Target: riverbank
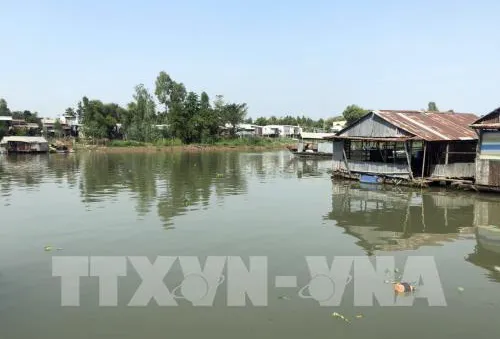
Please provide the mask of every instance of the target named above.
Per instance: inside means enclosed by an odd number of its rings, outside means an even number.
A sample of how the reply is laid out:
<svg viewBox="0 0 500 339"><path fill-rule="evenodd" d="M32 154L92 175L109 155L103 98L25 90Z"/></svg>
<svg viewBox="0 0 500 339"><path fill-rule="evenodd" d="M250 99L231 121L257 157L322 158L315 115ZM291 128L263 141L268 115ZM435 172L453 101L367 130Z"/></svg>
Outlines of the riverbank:
<svg viewBox="0 0 500 339"><path fill-rule="evenodd" d="M144 153L167 152L195 152L218 151L260 151L286 149L289 145L294 145L295 141L290 139L283 140L261 139L252 142L236 139L234 140L221 141L214 144L188 144L170 143L150 144L135 142L125 142L127 141L112 142L106 145L75 144L74 150L79 152L84 151L89 151L109 153Z"/></svg>

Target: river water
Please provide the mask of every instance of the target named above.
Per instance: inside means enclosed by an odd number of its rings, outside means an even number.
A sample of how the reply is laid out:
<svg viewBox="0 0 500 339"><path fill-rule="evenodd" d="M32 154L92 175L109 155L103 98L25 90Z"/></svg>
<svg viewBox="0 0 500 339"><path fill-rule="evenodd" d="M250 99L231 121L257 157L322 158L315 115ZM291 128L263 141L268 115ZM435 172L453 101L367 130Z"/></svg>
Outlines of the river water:
<svg viewBox="0 0 500 339"><path fill-rule="evenodd" d="M500 225L500 198L494 195L370 186L349 182L331 182L328 172L331 162L293 159L288 152L235 152L124 154L87 153L66 155L0 156L0 339L125 338L423 338L494 338L500 334L500 228L488 225ZM396 271L385 270L388 280L398 277L409 257L425 258L437 268L440 286L431 286L436 293L441 287L446 306L429 306L430 299L416 291L411 306L383 306L375 299L372 307L356 304L357 284L370 276L356 271L337 305L316 298L318 289L314 290L306 257L326 258L330 265L335 258L395 258ZM159 256L198 257L203 265L207 257L220 258L230 257L224 270L226 278L214 292L213 306L200 307L187 300L168 298L176 286L182 286L185 268L178 259L166 273L163 289L144 288L143 293L161 294L177 306L156 303L154 299L146 306L130 306L130 301L145 279L132 264L131 257L147 256L152 262ZM126 275L117 278L116 306L100 306L100 289L104 289L98 277L80 277L79 306L62 306L62 278L53 274L53 258L75 257L93 262L95 256L116 258L116 265L109 267L109 273L125 264ZM376 286L392 293L392 286L385 281ZM195 294L204 288L195 278ZM336 311L351 322L331 316ZM247 297L239 288L248 287Z"/></svg>

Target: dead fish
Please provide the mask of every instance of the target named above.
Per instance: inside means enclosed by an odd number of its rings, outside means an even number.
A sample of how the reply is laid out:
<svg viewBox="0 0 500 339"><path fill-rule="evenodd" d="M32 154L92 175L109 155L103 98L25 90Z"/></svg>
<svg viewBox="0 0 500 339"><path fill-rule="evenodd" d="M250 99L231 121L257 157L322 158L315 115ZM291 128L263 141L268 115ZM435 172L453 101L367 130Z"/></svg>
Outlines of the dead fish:
<svg viewBox="0 0 500 339"><path fill-rule="evenodd" d="M350 320L346 318L341 314L336 312L334 312L333 314L332 312L332 317L341 319L342 320L348 323L350 323Z"/></svg>

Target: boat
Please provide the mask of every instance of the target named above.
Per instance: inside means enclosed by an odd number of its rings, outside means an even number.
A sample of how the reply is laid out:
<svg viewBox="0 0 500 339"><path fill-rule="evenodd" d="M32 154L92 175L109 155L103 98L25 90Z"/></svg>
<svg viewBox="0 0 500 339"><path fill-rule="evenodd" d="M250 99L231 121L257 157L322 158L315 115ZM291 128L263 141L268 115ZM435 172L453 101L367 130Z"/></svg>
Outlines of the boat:
<svg viewBox="0 0 500 339"><path fill-rule="evenodd" d="M320 158L331 159L333 155L333 144L328 140L323 139L327 137L335 135L331 133L305 133L307 132L301 134L298 140L297 145L293 146L289 146L288 149L294 156L302 158Z"/></svg>
<svg viewBox="0 0 500 339"><path fill-rule="evenodd" d="M57 153L61 154L72 153L73 151L63 144L51 144L49 147L49 152L52 153Z"/></svg>

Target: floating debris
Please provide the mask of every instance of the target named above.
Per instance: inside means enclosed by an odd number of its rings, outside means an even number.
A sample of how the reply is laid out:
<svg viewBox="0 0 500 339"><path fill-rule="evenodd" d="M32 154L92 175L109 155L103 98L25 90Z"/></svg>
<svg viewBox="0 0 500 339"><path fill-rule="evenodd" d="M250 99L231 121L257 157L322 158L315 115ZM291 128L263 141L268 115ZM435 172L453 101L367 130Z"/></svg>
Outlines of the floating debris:
<svg viewBox="0 0 500 339"><path fill-rule="evenodd" d="M362 314L359 314L355 316L356 319L360 319L364 317Z"/></svg>
<svg viewBox="0 0 500 339"><path fill-rule="evenodd" d="M48 252L53 250L53 247L49 245L47 246L45 246L44 249L45 251L49 251Z"/></svg>
<svg viewBox="0 0 500 339"><path fill-rule="evenodd" d="M60 251L64 250L62 249L64 248L58 248L55 250Z"/></svg>
<svg viewBox="0 0 500 339"><path fill-rule="evenodd" d="M349 319L345 318L342 314L335 312L333 314L332 312L332 317L341 319L342 320L348 323L351 323Z"/></svg>
<svg viewBox="0 0 500 339"><path fill-rule="evenodd" d="M397 268L395 268L394 271L395 273L399 273L399 269Z"/></svg>
<svg viewBox="0 0 500 339"><path fill-rule="evenodd" d="M464 292L465 289L463 287L459 287L457 288L459 292Z"/></svg>
<svg viewBox="0 0 500 339"><path fill-rule="evenodd" d="M500 272L500 266L494 266L494 270L498 272Z"/></svg>

